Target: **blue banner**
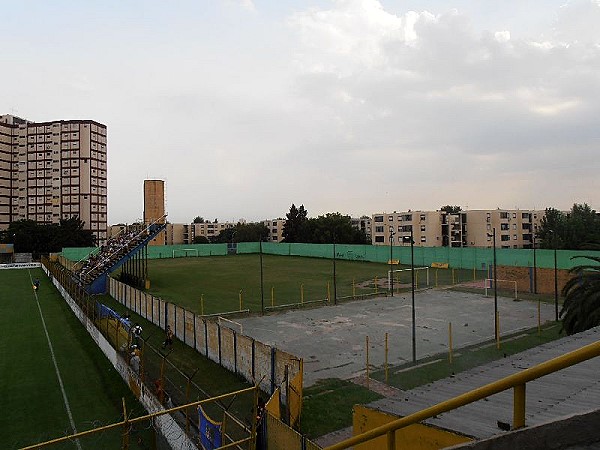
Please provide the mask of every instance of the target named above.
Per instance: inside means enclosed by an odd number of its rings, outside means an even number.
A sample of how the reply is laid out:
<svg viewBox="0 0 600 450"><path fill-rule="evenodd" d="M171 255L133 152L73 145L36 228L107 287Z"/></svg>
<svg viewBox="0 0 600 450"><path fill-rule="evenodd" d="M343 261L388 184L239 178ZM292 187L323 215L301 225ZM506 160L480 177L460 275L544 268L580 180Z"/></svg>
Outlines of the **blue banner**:
<svg viewBox="0 0 600 450"><path fill-rule="evenodd" d="M222 446L222 422L216 422L209 418L203 410L201 406L198 406L199 422L199 431L201 443L205 450L212 450Z"/></svg>

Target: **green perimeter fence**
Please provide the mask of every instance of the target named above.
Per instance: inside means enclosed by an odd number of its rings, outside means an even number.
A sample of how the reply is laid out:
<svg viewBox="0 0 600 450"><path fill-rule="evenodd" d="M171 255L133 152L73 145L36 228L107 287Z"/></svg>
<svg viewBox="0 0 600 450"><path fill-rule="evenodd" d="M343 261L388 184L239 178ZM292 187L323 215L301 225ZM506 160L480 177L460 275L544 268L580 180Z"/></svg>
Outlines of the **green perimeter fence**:
<svg viewBox="0 0 600 450"><path fill-rule="evenodd" d="M485 270L493 264L493 248L473 247L454 248L450 247L430 247L414 246L414 261L416 266L429 266L433 263L447 263L450 268ZM147 258L152 259L204 256L224 256L230 254L255 254L260 252L261 245L257 242L218 244L192 244L153 246L147 246ZM361 261L387 263L390 259L399 260L401 264L411 264L411 245L391 246L355 245L337 244L335 248L335 258L342 260ZM262 243L262 252L266 254L334 259L334 244L273 243ZM496 257L498 266L534 267L534 251L530 249L512 249L496 248ZM568 270L584 262L577 256L593 256L600 257L600 251L588 251L556 250L556 265L558 269ZM554 249L535 249L535 266L539 268L554 268ZM63 248L62 255L73 262L84 259L96 248Z"/></svg>

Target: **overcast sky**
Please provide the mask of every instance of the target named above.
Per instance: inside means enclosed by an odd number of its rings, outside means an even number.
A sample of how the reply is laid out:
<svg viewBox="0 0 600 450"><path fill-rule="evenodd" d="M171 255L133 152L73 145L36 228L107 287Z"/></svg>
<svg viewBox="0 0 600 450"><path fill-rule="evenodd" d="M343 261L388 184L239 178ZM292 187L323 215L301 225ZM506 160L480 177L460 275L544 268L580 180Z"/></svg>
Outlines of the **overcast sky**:
<svg viewBox="0 0 600 450"><path fill-rule="evenodd" d="M435 210L448 203L466 209L571 207L573 203L586 203L598 210L600 164L600 1L511 0L495 1L308 0L134 1L2 1L0 5L0 111L35 121L93 119L108 126L108 223L131 222L143 216L143 179L164 179L167 187L167 210L171 223L190 222L197 214L211 220L257 220L285 216L292 202L305 205L310 216L336 211L354 216L411 209Z"/></svg>

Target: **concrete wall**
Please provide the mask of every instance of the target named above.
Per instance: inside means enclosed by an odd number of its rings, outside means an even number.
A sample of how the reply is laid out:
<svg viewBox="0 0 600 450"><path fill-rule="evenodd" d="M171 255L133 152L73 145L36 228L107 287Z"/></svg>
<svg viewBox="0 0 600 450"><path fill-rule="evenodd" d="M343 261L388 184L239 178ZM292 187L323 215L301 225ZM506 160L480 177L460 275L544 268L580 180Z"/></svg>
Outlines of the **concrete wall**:
<svg viewBox="0 0 600 450"><path fill-rule="evenodd" d="M532 267L520 267L498 266L497 273L498 280L510 280L517 281L518 292L533 292L533 274L534 272ZM537 288L537 293L542 294L554 294L554 269L540 268L536 268ZM560 297L562 289L566 283L573 275L567 270L557 270L558 292Z"/></svg>
<svg viewBox="0 0 600 450"><path fill-rule="evenodd" d="M433 450L442 449L454 445L471 441L471 438L455 433L423 424L413 424L395 432L396 448L402 449L421 450ZM362 405L355 405L353 409L353 436L361 434L399 418ZM387 436L383 436L364 443L354 446L354 450L377 450L386 448Z"/></svg>
<svg viewBox="0 0 600 450"><path fill-rule="evenodd" d="M596 410L587 413L569 416L563 419L503 434L493 438L454 446L449 449L456 450L512 450L519 449L538 450L576 448L600 448L600 411Z"/></svg>
<svg viewBox="0 0 600 450"><path fill-rule="evenodd" d="M228 326L221 325L213 319L195 314L176 305L145 293L111 278L109 282L109 294L120 303L161 328L165 328L166 324L170 325L176 337L205 356L233 372L239 374L252 383L259 383L261 389L270 394L285 381L286 371L290 380L300 371L299 358L246 336ZM285 401L286 393L283 388L282 396Z"/></svg>

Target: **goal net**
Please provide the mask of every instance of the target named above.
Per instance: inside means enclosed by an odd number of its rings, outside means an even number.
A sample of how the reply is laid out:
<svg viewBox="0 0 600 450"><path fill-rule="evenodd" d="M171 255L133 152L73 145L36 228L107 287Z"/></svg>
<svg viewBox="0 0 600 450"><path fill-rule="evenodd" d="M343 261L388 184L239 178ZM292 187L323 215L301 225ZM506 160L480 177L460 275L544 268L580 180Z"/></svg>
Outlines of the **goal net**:
<svg viewBox="0 0 600 450"><path fill-rule="evenodd" d="M501 291L505 293L508 292L515 298L513 299L518 299L517 281L512 280L508 280L496 279L497 286L496 287L498 291ZM484 289L486 298L489 295L493 295L494 289L494 279L487 278L489 279L485 279L485 284Z"/></svg>
<svg viewBox="0 0 600 450"><path fill-rule="evenodd" d="M411 276L411 268L406 268L402 269L396 269L388 271L388 286L391 290L392 276L394 283L401 284L412 283ZM424 286L430 287L429 267L414 267L415 275L415 287Z"/></svg>
<svg viewBox="0 0 600 450"><path fill-rule="evenodd" d="M186 249L175 249L172 251L173 255L172 257L174 258L179 257L198 256L198 250L193 248L190 248Z"/></svg>

